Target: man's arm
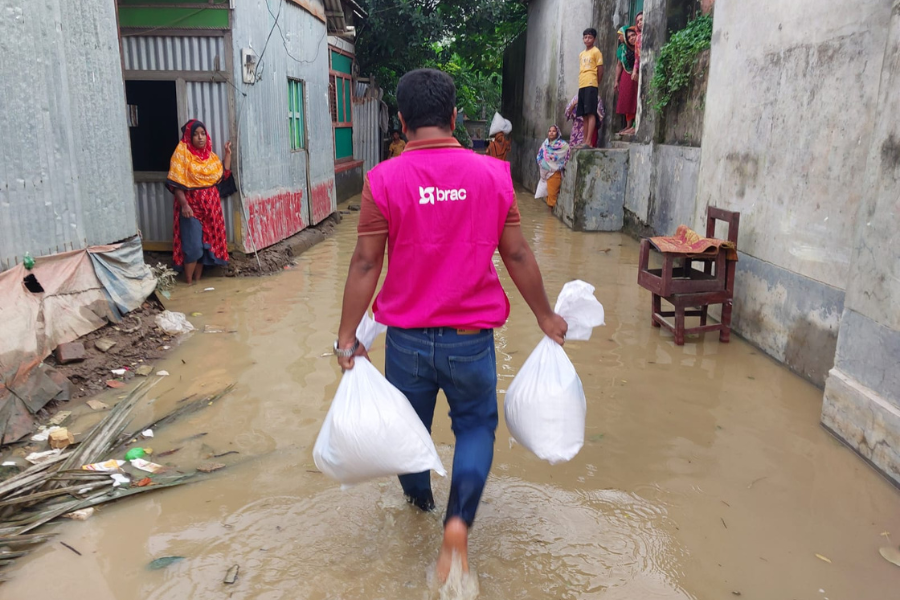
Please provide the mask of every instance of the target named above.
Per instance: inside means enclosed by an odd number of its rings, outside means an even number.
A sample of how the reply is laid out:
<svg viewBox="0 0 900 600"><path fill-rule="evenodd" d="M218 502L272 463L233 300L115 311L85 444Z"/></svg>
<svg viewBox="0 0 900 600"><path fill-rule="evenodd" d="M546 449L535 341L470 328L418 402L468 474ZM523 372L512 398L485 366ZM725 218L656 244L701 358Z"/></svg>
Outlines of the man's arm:
<svg viewBox="0 0 900 600"><path fill-rule="evenodd" d="M599 85L602 80L604 72L604 67L602 64L597 67L597 72L598 86L599 88Z"/></svg>
<svg viewBox="0 0 900 600"><path fill-rule="evenodd" d="M567 328L565 320L553 312L546 293L538 264L518 225L509 225L504 227L499 246L500 255L513 281L537 319L542 331L549 337L561 345L563 344Z"/></svg>
<svg viewBox="0 0 900 600"><path fill-rule="evenodd" d="M350 349L356 340L356 330L371 302L382 270L387 234L364 235L358 238L357 245L351 260L343 296L342 313L338 336L338 344L340 349ZM352 369L354 364L353 357L339 357L338 362L343 369ZM355 354L365 356L365 349L361 347Z"/></svg>

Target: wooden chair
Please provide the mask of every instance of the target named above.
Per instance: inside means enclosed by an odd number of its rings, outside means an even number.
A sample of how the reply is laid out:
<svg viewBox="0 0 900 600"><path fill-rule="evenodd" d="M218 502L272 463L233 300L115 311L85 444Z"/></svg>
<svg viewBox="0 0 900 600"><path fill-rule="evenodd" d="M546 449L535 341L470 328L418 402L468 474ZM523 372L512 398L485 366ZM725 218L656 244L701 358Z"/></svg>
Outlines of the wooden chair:
<svg viewBox="0 0 900 600"><path fill-rule="evenodd" d="M684 335L718 330L721 343L729 343L730 336L736 261L728 260L726 251L720 250L717 254L707 257L661 252L652 247L649 239L642 239L640 249L638 283L652 293L652 326L663 327L673 332L676 345L684 345ZM727 240L737 246L740 213L728 211L710 206L707 212L706 238L715 238L716 221L724 221L728 227ZM708 307L716 304L722 304L721 323L708 325ZM662 269L649 269L650 249L662 255ZM700 317L699 327L685 328L685 317ZM663 299L674 306L672 311L663 311L661 304ZM702 263L702 270L694 269L694 263ZM667 322L666 317L674 317L674 323Z"/></svg>

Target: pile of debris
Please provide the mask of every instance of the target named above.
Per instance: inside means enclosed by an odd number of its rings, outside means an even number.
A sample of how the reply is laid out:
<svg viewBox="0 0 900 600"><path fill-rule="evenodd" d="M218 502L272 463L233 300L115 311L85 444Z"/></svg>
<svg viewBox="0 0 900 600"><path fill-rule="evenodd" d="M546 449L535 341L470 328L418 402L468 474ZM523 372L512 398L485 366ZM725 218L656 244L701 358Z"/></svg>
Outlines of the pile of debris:
<svg viewBox="0 0 900 600"><path fill-rule="evenodd" d="M201 474L224 468L222 463L200 465L196 469L181 471L177 466L157 464L148 460L154 456L139 446L125 451L128 444L153 435L152 431L213 404L231 390L230 386L215 394L198 398L190 397L179 402L177 408L159 420L136 427L130 427L130 413L156 382L145 381L111 409L106 417L79 442L63 427L44 430L50 450L30 454L27 459L35 465L0 482L0 569L6 567L52 537L54 533L31 533L36 529L58 518L64 517L84 520L92 515L93 507L129 496L182 485L195 479ZM155 455L159 457L174 454L179 449L172 449ZM2 468L9 471L9 463L4 463ZM0 582L6 580L0 570Z"/></svg>

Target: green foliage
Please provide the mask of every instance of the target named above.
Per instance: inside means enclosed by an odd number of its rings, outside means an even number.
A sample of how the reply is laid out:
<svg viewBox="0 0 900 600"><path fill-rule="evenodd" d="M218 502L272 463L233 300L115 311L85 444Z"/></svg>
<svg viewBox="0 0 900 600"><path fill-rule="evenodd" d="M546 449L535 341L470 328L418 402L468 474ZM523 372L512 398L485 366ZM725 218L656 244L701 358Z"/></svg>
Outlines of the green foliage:
<svg viewBox="0 0 900 600"><path fill-rule="evenodd" d="M461 121L457 121L456 126L453 132L453 136L463 147L472 149L472 143L468 132Z"/></svg>
<svg viewBox="0 0 900 600"><path fill-rule="evenodd" d="M653 98L653 108L659 113L668 105L675 95L687 87L691 81L694 69L701 52L710 48L713 28L713 20L711 15L700 15L694 19L682 30L674 34L669 41L661 49L650 85Z"/></svg>
<svg viewBox="0 0 900 600"><path fill-rule="evenodd" d="M439 68L453 76L457 87L459 108L472 118L480 118L483 111L488 119L500 105L503 51L527 27L527 2L520 0L361 0L369 15L359 31L356 42L357 57L362 74L372 74L385 92L385 101L396 110L395 90L400 77L408 71L424 67Z"/></svg>

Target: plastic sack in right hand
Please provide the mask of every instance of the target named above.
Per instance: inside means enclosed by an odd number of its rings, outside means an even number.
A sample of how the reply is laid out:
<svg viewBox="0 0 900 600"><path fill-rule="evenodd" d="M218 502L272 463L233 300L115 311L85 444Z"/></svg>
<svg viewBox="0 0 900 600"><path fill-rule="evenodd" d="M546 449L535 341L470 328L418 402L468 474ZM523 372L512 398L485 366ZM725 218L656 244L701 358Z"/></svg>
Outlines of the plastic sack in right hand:
<svg viewBox="0 0 900 600"><path fill-rule="evenodd" d="M344 373L313 450L314 463L322 472L346 486L374 478L434 470L442 476L446 474L429 433L404 395L395 387L365 358L356 356L354 368ZM377 335L387 329L366 315L357 331L357 337L368 350Z"/></svg>
<svg viewBox="0 0 900 600"><path fill-rule="evenodd" d="M586 401L581 381L562 347L545 336L526 361L507 390L504 405L506 423L515 440L540 458L554 464L571 460L583 446L585 429ZM582 281L574 281L565 284L556 304L556 312L565 318L569 327L566 339L587 340L594 326L602 325L604 320L603 308L593 295L594 287Z"/></svg>

